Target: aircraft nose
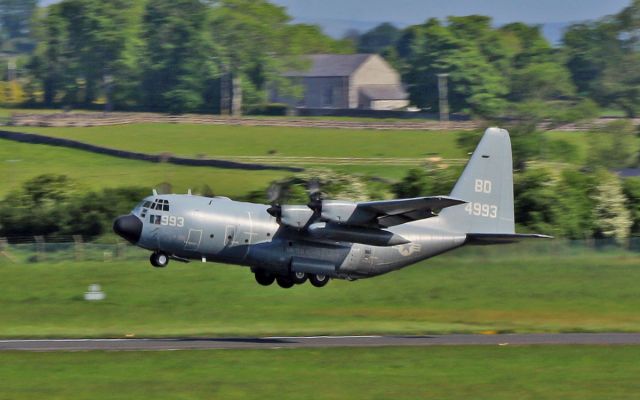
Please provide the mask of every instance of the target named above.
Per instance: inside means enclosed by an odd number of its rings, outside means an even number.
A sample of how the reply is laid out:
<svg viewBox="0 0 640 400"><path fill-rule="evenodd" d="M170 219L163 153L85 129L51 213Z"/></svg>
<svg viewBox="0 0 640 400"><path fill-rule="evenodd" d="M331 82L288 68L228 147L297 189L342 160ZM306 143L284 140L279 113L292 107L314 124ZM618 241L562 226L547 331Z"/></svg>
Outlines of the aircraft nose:
<svg viewBox="0 0 640 400"><path fill-rule="evenodd" d="M143 225L139 218L131 214L123 216L117 218L114 222L113 228L114 232L125 239L134 244L138 242L140 238L142 231Z"/></svg>

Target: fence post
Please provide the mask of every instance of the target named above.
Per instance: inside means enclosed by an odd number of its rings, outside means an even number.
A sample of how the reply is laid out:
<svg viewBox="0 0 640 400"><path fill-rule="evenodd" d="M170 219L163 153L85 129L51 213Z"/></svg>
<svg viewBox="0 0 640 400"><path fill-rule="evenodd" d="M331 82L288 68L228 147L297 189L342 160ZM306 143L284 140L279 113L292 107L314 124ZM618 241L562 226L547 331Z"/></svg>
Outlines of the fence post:
<svg viewBox="0 0 640 400"><path fill-rule="evenodd" d="M83 239L81 235L73 235L74 244L75 256L76 261L83 261L84 259L84 248Z"/></svg>

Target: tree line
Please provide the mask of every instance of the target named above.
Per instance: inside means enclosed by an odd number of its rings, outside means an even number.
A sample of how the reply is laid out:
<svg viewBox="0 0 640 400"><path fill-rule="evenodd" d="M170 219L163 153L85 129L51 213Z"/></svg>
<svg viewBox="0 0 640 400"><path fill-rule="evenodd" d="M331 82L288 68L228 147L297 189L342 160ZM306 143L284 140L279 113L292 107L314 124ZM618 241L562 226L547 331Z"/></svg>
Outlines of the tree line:
<svg viewBox="0 0 640 400"><path fill-rule="evenodd" d="M36 0L0 0L0 24L4 41L29 40L36 49L23 60L25 100L48 106L66 105L88 107L106 103L118 109L141 109L174 112L200 111L213 112L220 109L220 93L230 75L239 79L246 109L264 106L269 88L274 84L295 97L301 90L281 77L284 71L305 68L303 54L324 53L380 53L400 71L414 105L432 111L438 111L437 73L449 73L451 111L469 113L489 118L519 115L520 109L544 109L548 114L561 109L569 110L586 102L591 105L622 110L628 117L637 115L640 105L640 71L637 67L639 60L640 0L635 0L620 13L594 21L574 24L567 29L559 46L552 46L538 27L516 22L495 28L490 17L476 15L429 20L400 30L387 22L363 34L352 30L340 41L327 36L316 25L294 24L285 9L263 0L64 0L42 9L36 9Z"/></svg>
<svg viewBox="0 0 640 400"><path fill-rule="evenodd" d="M438 109L437 73L448 73L450 81L450 101L453 112L470 112L487 117L507 115L522 102L529 107L539 107L542 102L550 105L549 110L559 107L571 107L587 99L604 108L617 108L630 117L636 116L640 110L640 52L640 0L633 0L629 6L617 14L592 21L574 24L568 27L559 46L552 46L542 33L540 27L516 22L495 28L490 18L485 16L448 17L445 21L430 19L424 23L399 30L387 22L361 35L351 31L348 36L356 42L358 51L381 53L400 70L409 88L412 102L418 106L434 110Z"/></svg>
<svg viewBox="0 0 640 400"><path fill-rule="evenodd" d="M240 78L244 101L249 109L266 103L269 85L278 83L284 87L287 82L282 82L281 73L292 68L302 68L299 55L306 53L350 53L353 49L348 41L335 40L323 34L317 26L291 23L291 18L283 8L262 0L226 0L212 1L190 0L64 0L45 8L34 20L32 33L38 45L26 65L29 76L28 95L31 101L50 106L62 104L90 107L97 102L108 103L116 109L139 109L169 112L214 112L219 106L221 85L231 76Z"/></svg>

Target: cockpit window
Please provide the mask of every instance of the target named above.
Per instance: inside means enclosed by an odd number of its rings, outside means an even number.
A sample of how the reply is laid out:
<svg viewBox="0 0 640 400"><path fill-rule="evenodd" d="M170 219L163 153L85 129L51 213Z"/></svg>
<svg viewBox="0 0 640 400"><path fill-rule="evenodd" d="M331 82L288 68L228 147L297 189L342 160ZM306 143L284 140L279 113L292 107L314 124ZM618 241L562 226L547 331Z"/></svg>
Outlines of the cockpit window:
<svg viewBox="0 0 640 400"><path fill-rule="evenodd" d="M150 207L151 203L152 202L146 201L143 203L143 207L148 208Z"/></svg>
<svg viewBox="0 0 640 400"><path fill-rule="evenodd" d="M151 204L150 208L153 209L161 211L169 211L170 209L168 200L158 199Z"/></svg>

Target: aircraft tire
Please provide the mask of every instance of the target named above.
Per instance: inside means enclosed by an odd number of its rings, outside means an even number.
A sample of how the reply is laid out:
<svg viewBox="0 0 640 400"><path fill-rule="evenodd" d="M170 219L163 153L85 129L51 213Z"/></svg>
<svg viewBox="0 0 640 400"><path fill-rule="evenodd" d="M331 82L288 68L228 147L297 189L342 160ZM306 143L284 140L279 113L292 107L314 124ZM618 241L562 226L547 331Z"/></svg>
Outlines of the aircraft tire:
<svg viewBox="0 0 640 400"><path fill-rule="evenodd" d="M304 284L308 279L308 277L306 273L300 272L292 272L290 276L290 277L296 285Z"/></svg>
<svg viewBox="0 0 640 400"><path fill-rule="evenodd" d="M270 286L275 280L276 279L274 275L259 270L254 273L255 279L257 283L263 286Z"/></svg>
<svg viewBox="0 0 640 400"><path fill-rule="evenodd" d="M152 253L150 257L150 261L153 266L157 268L163 268L167 266L169 262L169 258L166 254L158 252L156 253Z"/></svg>
<svg viewBox="0 0 640 400"><path fill-rule="evenodd" d="M290 277L286 276L278 276L276 279L278 285L282 288L288 289L294 286L294 282Z"/></svg>
<svg viewBox="0 0 640 400"><path fill-rule="evenodd" d="M309 280L312 285L316 287L323 287L329 282L330 278L329 276L324 275L310 274L309 276Z"/></svg>

